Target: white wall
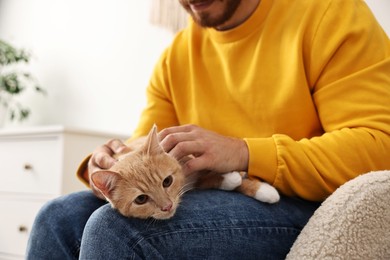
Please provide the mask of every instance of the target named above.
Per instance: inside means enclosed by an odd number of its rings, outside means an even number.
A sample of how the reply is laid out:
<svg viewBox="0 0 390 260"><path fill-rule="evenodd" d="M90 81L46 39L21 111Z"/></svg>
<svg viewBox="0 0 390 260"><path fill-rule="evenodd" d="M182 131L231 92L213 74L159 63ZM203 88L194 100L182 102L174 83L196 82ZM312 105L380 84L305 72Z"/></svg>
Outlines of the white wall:
<svg viewBox="0 0 390 260"><path fill-rule="evenodd" d="M367 0L365 1L371 9L381 25L389 36L390 36L390 1L388 0Z"/></svg>
<svg viewBox="0 0 390 260"><path fill-rule="evenodd" d="M48 91L48 97L27 94L24 98L32 109L32 117L22 125L40 125L61 124L74 127L129 134L133 131L145 101L144 92L154 65L161 52L170 42L172 35L168 32L150 25L148 21L151 1L146 0L0 0L0 37L20 47L26 47L35 54L31 69L41 83ZM390 0L366 0L369 5L386 31L390 36ZM20 125L8 123L8 128Z"/></svg>
<svg viewBox="0 0 390 260"><path fill-rule="evenodd" d="M172 38L172 34L149 24L150 0L135 1L131 0L0 0L0 38L32 51L34 55L31 70L48 92L48 97L27 94L24 98L32 109L31 119L21 125L39 125L61 124L73 127L130 134L135 127L140 113L145 103L145 89L154 65L163 49L168 45ZM15 127L21 124L8 123L6 127Z"/></svg>

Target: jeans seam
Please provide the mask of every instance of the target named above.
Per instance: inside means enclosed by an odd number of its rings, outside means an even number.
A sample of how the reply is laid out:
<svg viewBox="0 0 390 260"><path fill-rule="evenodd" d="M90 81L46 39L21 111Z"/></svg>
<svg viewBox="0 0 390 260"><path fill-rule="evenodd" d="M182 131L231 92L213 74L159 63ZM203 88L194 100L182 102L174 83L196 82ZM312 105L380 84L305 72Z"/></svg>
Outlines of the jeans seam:
<svg viewBox="0 0 390 260"><path fill-rule="evenodd" d="M222 228L208 228L183 228L180 230L158 232L151 234L147 235L143 235L138 239L131 244L130 249L135 250L138 245L145 241L150 241L151 239L165 236L173 234L177 234L184 233L190 234L206 232L223 231L236 230L263 229L265 234L269 235L273 233L278 234L289 234L293 235L298 234L302 231L297 228L291 227L242 227L228 228L230 227Z"/></svg>
<svg viewBox="0 0 390 260"><path fill-rule="evenodd" d="M79 258L80 250L81 243L81 239L77 239L74 244L70 247L71 255L74 256L74 259L78 259Z"/></svg>
<svg viewBox="0 0 390 260"><path fill-rule="evenodd" d="M197 234L208 233L229 231L250 230L258 230L266 236L274 234L274 235L278 235L283 234L293 236L296 238L299 234L301 230L295 227L242 227L228 228L230 227L222 228L202 228L183 228L180 230L169 231L163 232L156 232L156 233L143 236L142 235L135 241L130 245L131 250L133 253L130 259L135 259L135 256L139 255L139 253L143 254L143 246L147 243L154 248L153 243L154 245L153 239L159 240L164 239L165 236L175 235L179 235L183 234L183 236L193 234Z"/></svg>
<svg viewBox="0 0 390 260"><path fill-rule="evenodd" d="M274 233L281 234L283 233L288 234L296 234L300 233L300 230L296 228L290 227L245 227L239 228L241 227L238 227L234 228L188 228L180 230L168 231L151 234L149 236L145 236L144 239L147 240L154 237L163 236L171 234L184 233L204 232L225 231L234 230L238 230L261 229L267 232L263 232L265 233L270 234Z"/></svg>

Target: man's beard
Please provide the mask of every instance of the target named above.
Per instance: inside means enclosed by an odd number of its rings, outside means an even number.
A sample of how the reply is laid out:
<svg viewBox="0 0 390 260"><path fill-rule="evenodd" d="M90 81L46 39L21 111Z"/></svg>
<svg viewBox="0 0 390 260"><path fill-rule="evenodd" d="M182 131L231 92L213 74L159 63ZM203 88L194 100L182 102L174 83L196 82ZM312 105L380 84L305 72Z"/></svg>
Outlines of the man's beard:
<svg viewBox="0 0 390 260"><path fill-rule="evenodd" d="M241 0L226 0L225 1L224 9L221 15L217 16L212 16L210 13L206 12L198 14L194 14L189 5L188 2L191 3L207 1L208 0L188 0L190 1L183 0L179 0L180 3L185 9L193 18L193 20L201 26L204 27L213 27L215 28L223 24L231 18L237 9L241 2ZM223 2L224 0L214 0L217 1Z"/></svg>

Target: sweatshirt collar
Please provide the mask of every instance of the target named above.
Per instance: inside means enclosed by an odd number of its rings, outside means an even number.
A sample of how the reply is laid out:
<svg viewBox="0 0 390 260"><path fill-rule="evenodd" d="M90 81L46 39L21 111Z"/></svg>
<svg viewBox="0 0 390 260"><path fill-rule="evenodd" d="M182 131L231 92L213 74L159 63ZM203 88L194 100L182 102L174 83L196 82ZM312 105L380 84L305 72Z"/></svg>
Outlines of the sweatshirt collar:
<svg viewBox="0 0 390 260"><path fill-rule="evenodd" d="M244 22L240 25L236 27L229 30L223 31L219 31L212 28L208 28L206 29L210 36L212 40L214 40L217 42L224 43L233 42L242 39L256 31L261 29L262 24L268 13L272 5L272 0L261 0L261 1L252 15Z"/></svg>

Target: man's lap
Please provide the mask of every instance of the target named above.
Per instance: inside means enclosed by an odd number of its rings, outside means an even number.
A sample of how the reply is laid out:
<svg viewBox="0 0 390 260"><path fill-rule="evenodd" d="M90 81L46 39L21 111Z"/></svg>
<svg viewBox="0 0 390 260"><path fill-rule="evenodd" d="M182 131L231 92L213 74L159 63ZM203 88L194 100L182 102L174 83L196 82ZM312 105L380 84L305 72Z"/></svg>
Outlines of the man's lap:
<svg viewBox="0 0 390 260"><path fill-rule="evenodd" d="M185 194L175 216L169 220L151 220L129 219L121 216L107 204L95 211L89 219L85 228L81 248L81 258L106 258L114 255L119 258L125 257L163 259L201 259L238 258L249 259L270 258L274 259L284 258L290 248L303 227L319 204L305 201L295 198L282 197L280 203L268 205L235 192L229 192L214 190L199 190Z"/></svg>

